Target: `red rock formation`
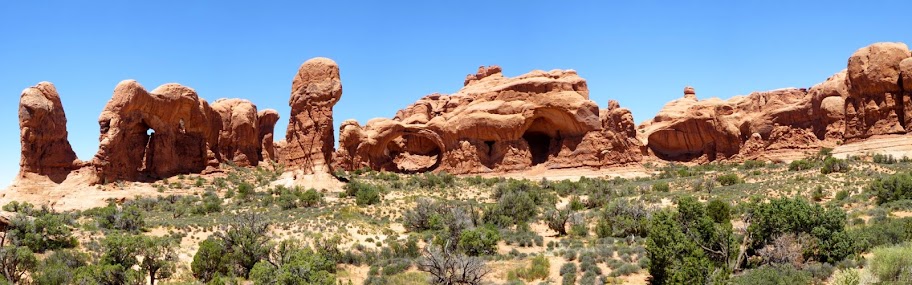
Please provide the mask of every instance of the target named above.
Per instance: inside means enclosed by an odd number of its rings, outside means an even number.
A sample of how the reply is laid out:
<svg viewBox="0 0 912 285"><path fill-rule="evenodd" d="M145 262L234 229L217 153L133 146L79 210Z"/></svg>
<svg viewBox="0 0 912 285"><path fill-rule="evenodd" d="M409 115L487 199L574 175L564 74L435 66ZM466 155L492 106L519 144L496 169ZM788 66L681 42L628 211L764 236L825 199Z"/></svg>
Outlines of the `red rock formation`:
<svg viewBox="0 0 912 285"><path fill-rule="evenodd" d="M111 99L98 119L101 133L99 150L91 162L101 183L121 180L142 181L164 178L178 174L199 173L217 168L221 163L230 162L243 166L254 166L258 164L264 143L258 128L261 123L268 129L263 135L270 134L277 116L273 119L267 118L261 120L254 104L247 100L235 99L220 99L210 105L192 89L178 84L165 84L148 93L137 81L127 80L118 84Z"/></svg>
<svg viewBox="0 0 912 285"><path fill-rule="evenodd" d="M847 83L849 87L849 95L845 103L846 128L845 139L850 142L866 138L874 135L904 133L906 127L912 119L912 113L904 103L909 101L908 96L903 96L903 87L900 81L900 62L910 57L909 48L903 43L878 43L859 49L849 58Z"/></svg>
<svg viewBox="0 0 912 285"><path fill-rule="evenodd" d="M479 68L478 74L467 75L464 88L452 95L432 94L398 112L393 119L374 119L362 127L355 121L346 121L340 128L340 148L336 155L336 165L349 170L365 167L405 172L440 170L456 173L471 173L518 170L541 164L551 168L562 168L586 166L595 167L639 161L641 157L639 143L634 137L635 131L632 117L629 111L611 103L612 108L600 112L595 103L589 100L586 82L572 70L536 71L514 78L505 78L497 66Z"/></svg>
<svg viewBox="0 0 912 285"><path fill-rule="evenodd" d="M282 153L280 157L283 163L289 168L303 170L304 174L317 173L330 173L334 143L332 108L341 97L342 93L342 87L339 74L339 68L335 62L326 58L314 58L303 63L293 81L290 101L291 113L286 135L286 143L281 149Z"/></svg>
<svg viewBox="0 0 912 285"><path fill-rule="evenodd" d="M812 149L860 140L876 135L905 133L912 122L912 106L904 77L912 67L911 54L904 43L878 43L858 50L849 59L847 68L807 91L803 89L785 89L766 92L756 92L746 97L738 96L725 101L714 99L698 101L690 87L685 89L685 97L671 102L653 119L640 126L641 137L656 156L671 160L716 159L737 157L746 158L755 157L765 152L787 149Z"/></svg>
<svg viewBox="0 0 912 285"><path fill-rule="evenodd" d="M739 155L743 157L753 157L764 151L791 149L817 148L824 144L836 142L824 142L829 126L836 123L825 119L824 113L812 109L811 98L815 96L804 89L789 88L765 92L755 92L747 96L737 96L725 101L715 98L704 100L697 100L692 88L685 90L685 97L668 103L654 119L645 122L639 127L641 137L653 154L660 158L668 160L688 161L699 159L706 161L729 158ZM810 92L819 97L818 106L831 94L822 94L828 92L819 88ZM741 148L748 143L749 147ZM828 107L832 103L827 101Z"/></svg>
<svg viewBox="0 0 912 285"><path fill-rule="evenodd" d="M257 124L258 136L257 138L260 143L260 148L259 161L278 161L276 154L274 143L274 127L280 117L277 111L272 109L266 109L257 113Z"/></svg>
<svg viewBox="0 0 912 285"><path fill-rule="evenodd" d="M221 121L221 126L218 137L218 150L221 160L234 162L237 166L256 166L259 161L261 145L261 140L259 139L257 109L255 105L248 100L238 99L219 99L211 104L211 108L220 115Z"/></svg>
<svg viewBox="0 0 912 285"><path fill-rule="evenodd" d="M54 85L49 82L43 82L22 91L19 104L19 119L21 150L20 173L34 173L50 177L54 181L59 182L63 180L69 172L79 164L76 156L68 140L67 119L59 96Z"/></svg>
<svg viewBox="0 0 912 285"><path fill-rule="evenodd" d="M206 168L215 152L209 147L217 145L218 132L213 130L213 121L220 121L205 100L200 99L193 89L176 84L161 85L150 93L135 81L127 80L118 84L111 99L106 106L99 118L101 135L99 152L94 156L93 163L102 182L122 180L145 180L171 176L184 173L199 173Z"/></svg>

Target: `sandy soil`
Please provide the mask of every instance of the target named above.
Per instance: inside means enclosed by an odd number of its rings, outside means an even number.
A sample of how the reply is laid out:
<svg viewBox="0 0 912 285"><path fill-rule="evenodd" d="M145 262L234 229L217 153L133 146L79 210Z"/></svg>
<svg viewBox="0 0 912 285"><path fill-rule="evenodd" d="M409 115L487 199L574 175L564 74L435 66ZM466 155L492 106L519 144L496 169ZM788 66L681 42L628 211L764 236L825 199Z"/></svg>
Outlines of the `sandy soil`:
<svg viewBox="0 0 912 285"><path fill-rule="evenodd" d="M552 169L547 169L542 164L524 171L505 173L496 173L484 174L480 175L487 178L500 177L519 179L540 180L544 178L550 180L567 180L577 181L580 177L597 178L607 177L610 178L616 177L627 178L646 177L650 176L652 172L640 165L620 166L600 169L588 168Z"/></svg>
<svg viewBox="0 0 912 285"><path fill-rule="evenodd" d="M884 135L882 136L875 136L860 142L845 144L837 147L833 149L833 156L839 158L845 158L850 155L854 156L858 155L877 154L890 154L898 159L904 156L912 157L912 136L908 135Z"/></svg>

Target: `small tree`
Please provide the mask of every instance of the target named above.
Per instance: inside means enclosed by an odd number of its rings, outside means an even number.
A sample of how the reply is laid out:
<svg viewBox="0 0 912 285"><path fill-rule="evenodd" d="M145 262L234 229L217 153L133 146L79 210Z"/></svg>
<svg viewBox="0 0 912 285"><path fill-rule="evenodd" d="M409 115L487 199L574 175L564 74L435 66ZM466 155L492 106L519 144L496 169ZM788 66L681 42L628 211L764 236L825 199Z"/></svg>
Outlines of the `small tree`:
<svg viewBox="0 0 912 285"><path fill-rule="evenodd" d="M231 260L237 275L246 277L257 262L267 257L271 249L270 238L268 235L269 222L260 215L255 212L245 212L235 216L228 226L224 227L222 232L218 232L213 235L217 238L221 240L227 252L226 260Z"/></svg>
<svg viewBox="0 0 912 285"><path fill-rule="evenodd" d="M38 262L36 257L28 247L20 246L6 246L1 248L0 249L0 268L4 277L13 284L18 284L23 278L26 273L36 268Z"/></svg>
<svg viewBox="0 0 912 285"><path fill-rule="evenodd" d="M175 266L174 266L178 259L175 247L174 240L168 237L143 237L140 241L140 253L143 257L142 262L139 263L141 269L148 275L151 285L154 285L158 279L168 278L173 274Z"/></svg>
<svg viewBox="0 0 912 285"><path fill-rule="evenodd" d="M567 234L566 225L572 213L568 207L563 209L551 209L546 212L545 216L548 227L558 233L559 236L563 236Z"/></svg>
<svg viewBox="0 0 912 285"><path fill-rule="evenodd" d="M446 246L436 247L425 248L424 253L417 263L419 270L429 273L432 277L433 284L461 284L474 285L481 284L482 280L491 272L487 267L483 259L454 252Z"/></svg>
<svg viewBox="0 0 912 285"><path fill-rule="evenodd" d="M211 237L199 243L199 248L193 258L191 265L191 270L196 278L204 282L208 282L218 274L223 274L227 273L226 257L227 251L221 240Z"/></svg>

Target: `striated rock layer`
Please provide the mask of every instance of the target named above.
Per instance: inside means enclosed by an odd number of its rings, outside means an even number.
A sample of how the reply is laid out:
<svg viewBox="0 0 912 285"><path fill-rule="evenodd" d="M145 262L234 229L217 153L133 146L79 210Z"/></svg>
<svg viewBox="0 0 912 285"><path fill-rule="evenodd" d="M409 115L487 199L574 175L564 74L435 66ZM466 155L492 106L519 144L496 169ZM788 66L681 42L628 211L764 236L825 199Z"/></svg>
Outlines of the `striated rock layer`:
<svg viewBox="0 0 912 285"><path fill-rule="evenodd" d="M808 89L793 88L753 93L747 96L737 96L727 100L712 99L698 100L692 87L685 88L685 97L667 103L655 118L638 126L640 138L648 147L650 153L662 159L681 161L707 161L732 158L757 158L767 153L783 150L813 149L862 140L877 135L906 134L912 120L911 84L904 77L912 77L912 56L907 46L900 43L879 43L859 49L849 58L847 68L823 82Z"/></svg>
<svg viewBox="0 0 912 285"><path fill-rule="evenodd" d="M338 64L327 58L314 58L303 63L293 81L290 100L291 114L286 134L286 142L280 144L281 148L280 161L290 169L301 170L304 174L323 173L330 174L334 142L332 107L341 99L342 89Z"/></svg>
<svg viewBox="0 0 912 285"><path fill-rule="evenodd" d="M20 97L18 117L19 116L21 150L20 169L20 177L26 173L33 173L48 176L53 180L59 182L65 179L66 175L80 164L68 140L67 119L60 98L54 85L49 82L41 82L35 86L24 89Z"/></svg>
<svg viewBox="0 0 912 285"><path fill-rule="evenodd" d="M349 170L367 168L401 172L418 172L440 170L458 174L519 170L539 165L549 168L594 167L635 162L641 159L640 144L635 137L635 127L631 113L612 100L608 109L602 111L590 100L586 81L571 70L535 71L513 78L503 77L500 66L480 67L478 73L468 75L461 90L451 95L431 94L400 111L391 119L373 119L363 126L352 120L344 122L340 128L339 148L334 160L338 167Z"/></svg>

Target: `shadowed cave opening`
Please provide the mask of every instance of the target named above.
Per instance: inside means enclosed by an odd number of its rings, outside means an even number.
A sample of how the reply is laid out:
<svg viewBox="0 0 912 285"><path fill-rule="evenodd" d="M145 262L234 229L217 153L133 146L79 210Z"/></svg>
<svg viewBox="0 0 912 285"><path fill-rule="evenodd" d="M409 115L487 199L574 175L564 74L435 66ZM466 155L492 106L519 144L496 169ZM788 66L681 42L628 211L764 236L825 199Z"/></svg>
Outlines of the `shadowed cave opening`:
<svg viewBox="0 0 912 285"><path fill-rule="evenodd" d="M532 131L528 131L523 134L523 139L527 142L532 158L532 166L537 165L543 163L547 161L550 150L551 137L546 134L541 132Z"/></svg>
<svg viewBox="0 0 912 285"><path fill-rule="evenodd" d="M438 167L442 158L442 151L440 147L430 139L420 135L410 134L402 134L404 135L390 141L387 146L387 150L391 159L391 167L387 167L389 171L401 173L418 173L432 171Z"/></svg>

